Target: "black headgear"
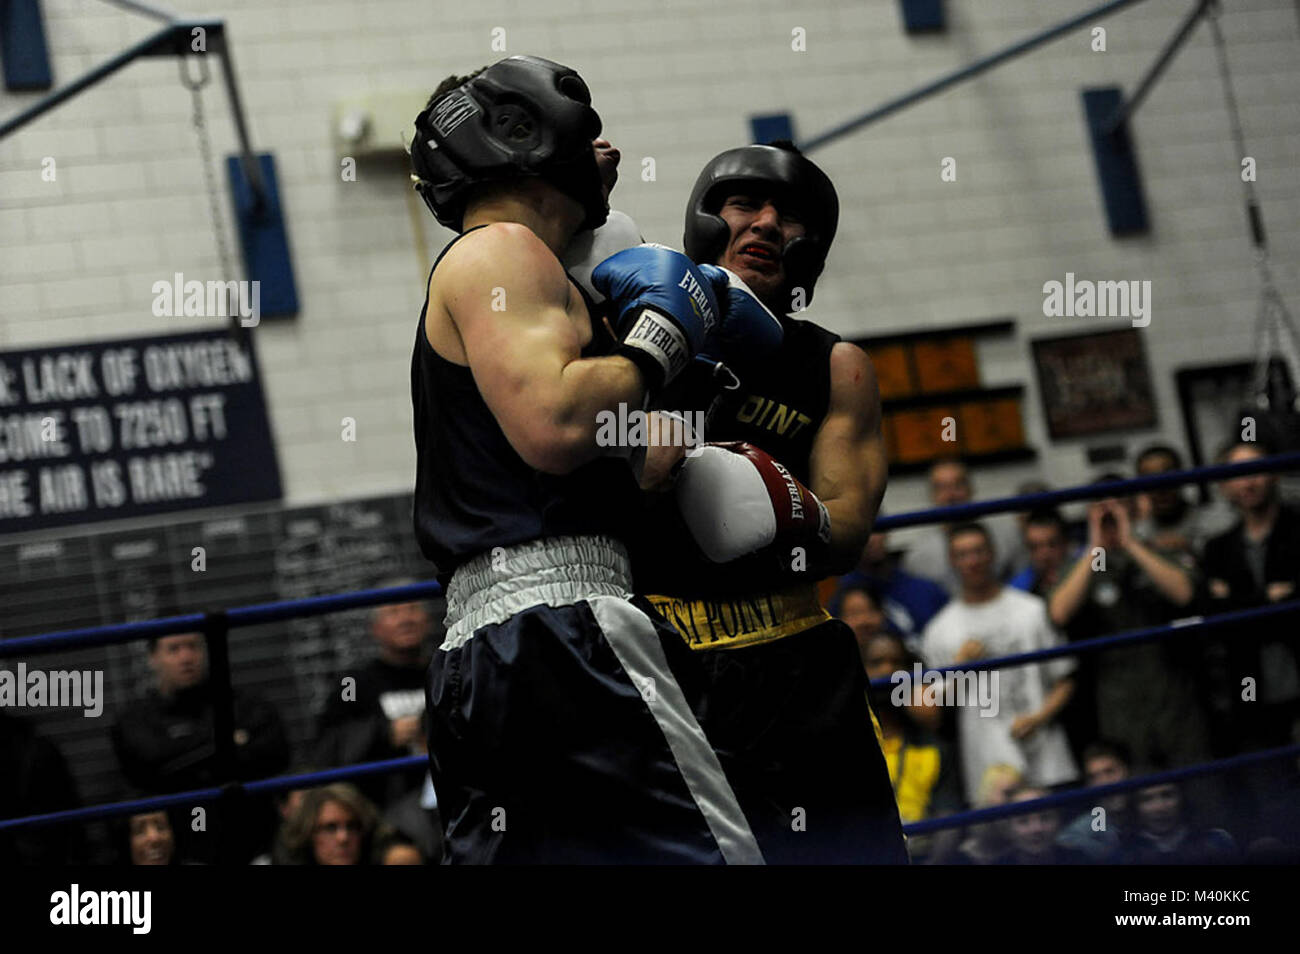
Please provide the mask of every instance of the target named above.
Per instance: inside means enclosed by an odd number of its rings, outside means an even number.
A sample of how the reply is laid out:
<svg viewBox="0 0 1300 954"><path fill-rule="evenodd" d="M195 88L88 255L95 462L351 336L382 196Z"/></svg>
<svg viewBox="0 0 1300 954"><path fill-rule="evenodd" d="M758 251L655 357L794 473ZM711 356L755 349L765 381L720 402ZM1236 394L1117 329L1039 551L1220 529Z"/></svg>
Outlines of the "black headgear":
<svg viewBox="0 0 1300 954"><path fill-rule="evenodd" d="M731 230L718 213L727 197L749 185L756 185L788 202L799 214L805 226L805 235L787 242L782 256L787 292L799 287L805 290L805 302L811 302L815 282L821 273L837 228L839 205L834 186L822 170L801 154L774 146L752 145L724 151L709 162L698 177L686 210L684 245L687 256L699 263L715 263L726 248Z"/></svg>
<svg viewBox="0 0 1300 954"><path fill-rule="evenodd" d="M609 211L591 141L601 133L601 120L591 104L590 90L575 70L539 57L518 55L505 58L441 97L417 116L411 150L415 187L441 224L459 231L469 190L480 183L523 176L538 176L580 202L587 213L582 228L593 228L603 223Z"/></svg>

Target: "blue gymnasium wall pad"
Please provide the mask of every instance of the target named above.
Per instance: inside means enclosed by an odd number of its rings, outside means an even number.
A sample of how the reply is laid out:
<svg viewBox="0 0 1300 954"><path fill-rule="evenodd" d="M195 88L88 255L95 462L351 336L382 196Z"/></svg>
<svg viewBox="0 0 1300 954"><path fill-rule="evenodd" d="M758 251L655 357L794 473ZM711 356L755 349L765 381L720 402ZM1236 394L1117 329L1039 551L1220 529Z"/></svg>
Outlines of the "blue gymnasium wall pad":
<svg viewBox="0 0 1300 954"><path fill-rule="evenodd" d="M267 318L295 316L300 311L285 223L281 206L273 156L268 153L256 154L267 193L267 203L262 210L255 209L254 194L238 156L226 156L226 169L230 185L233 208L248 279L260 282L261 316Z"/></svg>
<svg viewBox="0 0 1300 954"><path fill-rule="evenodd" d="M1116 87L1084 89L1082 95L1099 184L1101 189L1111 236L1126 236L1147 234L1150 230L1142 183L1134 149L1126 124L1112 134L1108 132L1109 123L1122 103L1122 92Z"/></svg>
<svg viewBox="0 0 1300 954"><path fill-rule="evenodd" d="M943 32L946 28L945 16L943 0L899 0L906 32L910 33Z"/></svg>
<svg viewBox="0 0 1300 954"><path fill-rule="evenodd" d="M0 0L0 58L3 62L5 86L8 91L24 91L50 89L53 83L39 0Z"/></svg>
<svg viewBox="0 0 1300 954"><path fill-rule="evenodd" d="M750 120L752 141L758 144L765 144L774 140L783 139L794 140L792 119L789 113L772 114L751 116Z"/></svg>

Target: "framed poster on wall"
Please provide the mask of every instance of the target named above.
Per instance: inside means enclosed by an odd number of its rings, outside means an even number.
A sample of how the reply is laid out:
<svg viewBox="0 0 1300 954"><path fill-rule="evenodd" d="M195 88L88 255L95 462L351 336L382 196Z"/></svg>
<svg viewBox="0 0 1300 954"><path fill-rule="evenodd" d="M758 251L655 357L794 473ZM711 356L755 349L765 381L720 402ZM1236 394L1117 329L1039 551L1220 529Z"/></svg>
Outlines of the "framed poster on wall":
<svg viewBox="0 0 1300 954"><path fill-rule="evenodd" d="M1275 360L1269 364L1270 390L1277 410L1273 413L1260 409L1254 401L1253 389L1256 366L1255 360L1177 368L1174 373L1191 466L1211 465L1217 453L1229 441L1240 437L1246 416L1256 419L1255 430L1258 436L1273 443L1279 452L1300 450L1300 430L1290 403L1294 392L1285 364ZM1300 477L1288 474L1281 478L1284 491L1290 494L1300 494ZM1209 499L1208 488L1203 483L1199 485L1202 501Z"/></svg>
<svg viewBox="0 0 1300 954"><path fill-rule="evenodd" d="M1253 362L1234 363L1175 369L1175 378L1191 464L1196 467L1209 463L1216 452L1233 434L1240 430L1240 415L1244 408L1254 368Z"/></svg>
<svg viewBox="0 0 1300 954"><path fill-rule="evenodd" d="M1149 365L1141 336L1134 328L1031 340L1032 351L1044 413L1051 439L1058 440L1114 432L1153 428L1158 424Z"/></svg>

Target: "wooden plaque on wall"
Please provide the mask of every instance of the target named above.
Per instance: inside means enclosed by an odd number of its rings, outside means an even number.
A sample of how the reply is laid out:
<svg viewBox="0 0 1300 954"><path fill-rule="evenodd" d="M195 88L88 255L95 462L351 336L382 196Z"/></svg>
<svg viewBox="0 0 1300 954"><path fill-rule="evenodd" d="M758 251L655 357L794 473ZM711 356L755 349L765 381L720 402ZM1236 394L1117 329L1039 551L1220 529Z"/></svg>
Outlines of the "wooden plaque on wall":
<svg viewBox="0 0 1300 954"><path fill-rule="evenodd" d="M959 406L959 424L963 453L982 454L1024 447L1024 436L1019 401L1012 398L964 403Z"/></svg>
<svg viewBox="0 0 1300 954"><path fill-rule="evenodd" d="M911 396L916 390L912 375L907 346L903 344L885 344L871 347L868 353L875 370L882 401Z"/></svg>
<svg viewBox="0 0 1300 954"><path fill-rule="evenodd" d="M955 337L946 339L917 341L912 347L919 388L924 393L979 388L979 377L973 340L967 337Z"/></svg>
<svg viewBox="0 0 1300 954"><path fill-rule="evenodd" d="M956 409L952 406L938 406L897 411L892 414L897 450L897 460L902 463L928 461L937 457L948 456L959 451L961 445L942 441L943 417L956 417Z"/></svg>

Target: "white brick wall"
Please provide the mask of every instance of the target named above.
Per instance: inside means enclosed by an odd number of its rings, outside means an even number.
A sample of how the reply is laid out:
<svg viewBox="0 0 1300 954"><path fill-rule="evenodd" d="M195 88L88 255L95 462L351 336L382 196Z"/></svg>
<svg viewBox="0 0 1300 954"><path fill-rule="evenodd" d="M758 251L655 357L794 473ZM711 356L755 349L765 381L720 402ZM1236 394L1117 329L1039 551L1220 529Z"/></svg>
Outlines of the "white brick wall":
<svg viewBox="0 0 1300 954"><path fill-rule="evenodd" d="M290 502L300 503L408 488L414 474L406 369L428 263L418 256L401 169L362 165L358 182L341 182L328 128L334 100L361 90L430 88L444 76L492 61L491 29L505 27L509 52L535 52L572 64L588 78L609 133L626 157L615 204L638 220L647 238L679 244L684 199L700 166L714 153L747 140L750 113L791 110L800 136L815 134L916 85L1081 10L1078 0L950 4L947 35L907 38L893 0L826 0L792 10L786 0L479 0L473 4L406 0L331 3L171 0L178 13L226 17L255 145L276 155L303 309L298 321L259 328L260 358ZM1185 13L1186 3L1151 0L1106 20L1109 53L1092 53L1086 29L815 152L837 183L843 204L840 233L811 316L844 334L878 333L1011 315L1019 320L1018 336L981 345L986 384L1027 381L1026 428L1043 455L1037 466L994 469L978 474L980 495L1004 494L1036 472L1058 485L1086 477L1082 443L1048 444L1029 358L1031 337L1083 330L1085 320L1043 318L1041 285L1072 270L1081 277L1150 279L1156 312L1145 338L1157 383L1160 431L1123 438L1131 447L1159 438L1183 441L1171 370L1181 365L1244 358L1250 352L1255 293L1238 174L1208 34L1202 26L1156 87L1133 125L1154 231L1148 239L1109 239L1082 117L1081 87L1116 84L1131 88ZM216 277L218 263L186 93L173 61L138 62L0 144L0 348L176 330L179 322L151 316L149 285L180 270L190 277ZM1224 19L1279 279L1293 309L1300 310L1298 274L1300 23L1292 0L1239 0ZM44 3L48 39L60 84L152 31L152 22L93 0ZM217 150L233 150L234 134L219 81L204 96ZM895 512L924 503L916 478L895 480L886 503ZM421 211L423 232L434 251L450 236ZM0 93L0 114L10 115L36 96ZM946 155L958 159L958 182L941 183L938 162ZM49 155L60 164L57 183L41 182L40 161ZM359 421L356 445L338 440L343 416ZM639 180L644 156L657 160L657 182ZM806 29L807 53L789 49L794 27Z"/></svg>

